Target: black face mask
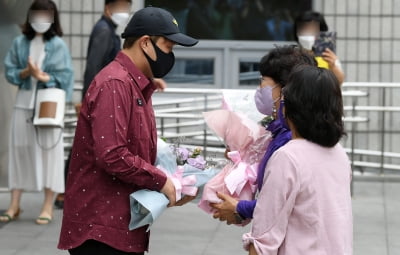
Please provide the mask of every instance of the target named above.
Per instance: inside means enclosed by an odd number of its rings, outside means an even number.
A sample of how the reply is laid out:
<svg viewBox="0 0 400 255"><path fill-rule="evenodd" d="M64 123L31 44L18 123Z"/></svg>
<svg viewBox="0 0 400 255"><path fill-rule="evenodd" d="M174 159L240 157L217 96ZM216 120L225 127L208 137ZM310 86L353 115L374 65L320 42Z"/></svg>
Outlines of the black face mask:
<svg viewBox="0 0 400 255"><path fill-rule="evenodd" d="M167 53L163 52L152 40L150 40L155 50L156 56L156 61L152 60L145 51L143 51L146 57L151 69L154 76L154 78L161 78L165 76L172 68L174 65L175 61L175 57L173 53L174 52Z"/></svg>

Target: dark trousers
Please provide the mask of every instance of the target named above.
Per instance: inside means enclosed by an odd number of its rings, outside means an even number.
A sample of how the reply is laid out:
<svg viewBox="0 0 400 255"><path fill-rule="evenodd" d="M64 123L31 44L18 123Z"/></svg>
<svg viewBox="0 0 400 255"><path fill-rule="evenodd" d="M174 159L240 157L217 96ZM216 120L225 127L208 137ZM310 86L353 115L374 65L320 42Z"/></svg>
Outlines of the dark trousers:
<svg viewBox="0 0 400 255"><path fill-rule="evenodd" d="M70 255L144 255L144 251L143 253L133 253L125 252L118 250L115 249L103 243L93 240L88 240L81 245L73 249L69 250Z"/></svg>

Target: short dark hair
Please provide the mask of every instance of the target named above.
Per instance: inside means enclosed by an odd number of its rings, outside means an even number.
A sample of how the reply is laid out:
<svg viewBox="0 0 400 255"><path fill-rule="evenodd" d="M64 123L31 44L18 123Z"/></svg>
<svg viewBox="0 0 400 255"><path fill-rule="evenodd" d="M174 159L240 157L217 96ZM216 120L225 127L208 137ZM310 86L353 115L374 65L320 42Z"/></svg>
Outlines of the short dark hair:
<svg viewBox="0 0 400 255"><path fill-rule="evenodd" d="M134 44L140 37L129 37L125 39L123 45L123 49L127 49L131 48ZM151 40L153 40L153 42L157 42L157 40L161 37L159 36L150 36Z"/></svg>
<svg viewBox="0 0 400 255"><path fill-rule="evenodd" d="M134 44L139 38L140 37L129 37L125 39L123 45L123 49L127 49L131 48Z"/></svg>
<svg viewBox="0 0 400 255"><path fill-rule="evenodd" d="M49 40L55 36L62 36L63 32L60 24L59 15L56 5L53 1L49 0L35 0L30 7L27 16L25 24L23 26L23 34L30 40L31 40L35 37L36 33L30 24L30 12L33 11L43 10L46 11L50 11L54 14L54 19L52 24L49 30L43 34L44 39L45 41Z"/></svg>
<svg viewBox="0 0 400 255"><path fill-rule="evenodd" d="M296 17L293 28L294 30L294 37L296 41L298 41L298 37L297 35L298 29L302 27L305 23L313 22L318 22L319 24L320 30L321 32L328 31L329 29L324 17L322 13L317 12L313 11L307 11L303 13Z"/></svg>
<svg viewBox="0 0 400 255"><path fill-rule="evenodd" d="M288 84L283 90L285 110L285 118L292 122L300 136L305 139L325 147L332 147L337 144L343 135L345 135L343 120L343 106L342 95L340 85L335 75L330 70L311 66L302 65L295 68L289 78Z"/></svg>
<svg viewBox="0 0 400 255"><path fill-rule="evenodd" d="M296 45L287 45L283 46L277 46L261 59L260 64L260 74L271 78L283 88L286 84L289 76L293 68L299 64L317 66L317 63L315 59L313 54Z"/></svg>
<svg viewBox="0 0 400 255"><path fill-rule="evenodd" d="M105 5L107 5L111 3L114 3L118 1L123 1L121 0L105 0ZM132 3L132 0L123 0L130 3Z"/></svg>

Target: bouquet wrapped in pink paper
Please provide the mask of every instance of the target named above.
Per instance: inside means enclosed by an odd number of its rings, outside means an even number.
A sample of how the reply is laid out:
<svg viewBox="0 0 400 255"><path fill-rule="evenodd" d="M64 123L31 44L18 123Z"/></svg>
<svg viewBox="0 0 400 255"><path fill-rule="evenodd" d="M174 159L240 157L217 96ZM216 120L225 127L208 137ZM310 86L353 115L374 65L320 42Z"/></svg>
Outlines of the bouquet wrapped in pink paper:
<svg viewBox="0 0 400 255"><path fill-rule="evenodd" d="M159 138L157 145L157 158L155 164L157 168L165 173L172 181L175 187L176 193L176 200L179 201L184 195L195 196L198 194L198 189L202 187L208 181L218 173L219 169L215 167L208 167L206 161L201 155L201 149L190 150L186 148L167 144ZM155 191L145 190L140 190L130 194L131 218L129 229L132 230L147 225L151 225L162 213L166 209L169 202L165 195Z"/></svg>
<svg viewBox="0 0 400 255"><path fill-rule="evenodd" d="M213 213L214 211L209 205L209 203L217 203L222 202L217 196L216 192L224 193L241 200L253 200L257 186L256 182L258 169L258 164L265 152L268 144L271 138L271 134L265 130L265 128L248 118L243 113L234 112L230 110L223 109L202 113L209 128L215 132L217 136L221 137L230 151L227 156L232 160L222 170L205 185L201 199L198 205L201 209L208 213Z"/></svg>

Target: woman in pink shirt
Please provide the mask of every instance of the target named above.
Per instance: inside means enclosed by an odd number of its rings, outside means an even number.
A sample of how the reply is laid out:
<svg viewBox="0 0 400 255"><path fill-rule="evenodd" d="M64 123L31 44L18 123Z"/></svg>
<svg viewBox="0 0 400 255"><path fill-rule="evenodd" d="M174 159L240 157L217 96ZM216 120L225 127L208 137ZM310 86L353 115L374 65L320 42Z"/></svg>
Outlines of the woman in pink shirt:
<svg viewBox="0 0 400 255"><path fill-rule="evenodd" d="M284 113L286 121L292 132L292 140L277 151L272 156L266 169L263 186L259 195L254 214L253 225L251 231L243 236L244 247L251 255L256 254L307 254L352 255L352 216L350 186L351 178L351 169L349 160L343 148L338 142L344 134L343 118L343 106L340 86L338 81L331 71L312 66L298 66L292 73L288 83L283 92L285 108Z"/></svg>

